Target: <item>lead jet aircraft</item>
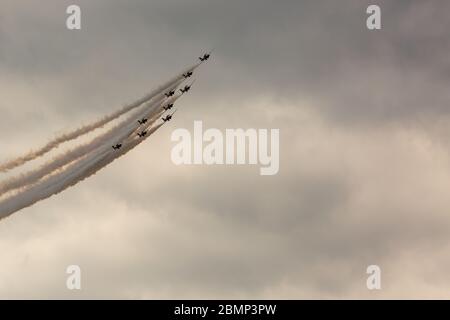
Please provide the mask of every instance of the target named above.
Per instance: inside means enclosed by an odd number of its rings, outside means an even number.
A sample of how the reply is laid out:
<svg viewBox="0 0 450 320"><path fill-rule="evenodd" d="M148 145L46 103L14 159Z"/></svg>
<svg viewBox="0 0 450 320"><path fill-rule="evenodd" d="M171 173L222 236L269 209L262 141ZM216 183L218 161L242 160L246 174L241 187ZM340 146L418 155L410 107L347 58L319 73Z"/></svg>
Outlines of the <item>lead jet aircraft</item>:
<svg viewBox="0 0 450 320"><path fill-rule="evenodd" d="M199 57L200 61L204 62L205 61L209 59L210 55L210 53L206 53L201 57Z"/></svg>

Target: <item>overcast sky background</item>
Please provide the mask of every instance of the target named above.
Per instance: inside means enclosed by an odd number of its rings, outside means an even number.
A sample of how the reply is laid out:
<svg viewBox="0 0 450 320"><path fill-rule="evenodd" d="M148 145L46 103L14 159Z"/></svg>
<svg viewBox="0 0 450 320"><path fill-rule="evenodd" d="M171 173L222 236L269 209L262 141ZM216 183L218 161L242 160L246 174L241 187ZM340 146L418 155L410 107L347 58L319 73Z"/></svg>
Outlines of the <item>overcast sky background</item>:
<svg viewBox="0 0 450 320"><path fill-rule="evenodd" d="M193 92L179 101L180 110L172 121L136 149L91 178L62 193L0 221L0 298L449 298L450 284L450 139L450 37L449 1L386 1L150 0L44 1L0 0L0 161L45 143L51 137L97 118L137 98L191 64L202 51L215 48L212 59L198 70ZM176 128L192 128L194 120L203 120L206 128L280 128L280 173L275 176L260 176L257 166L175 166L170 159L170 133ZM66 9L71 3L82 6L82 31L70 31L65 28ZM382 291L367 291L365 268L374 263L382 268ZM65 288L67 265L78 264L82 270L82 291L70 291ZM365 27L367 5L379 4L382 11L382 31L370 31Z"/></svg>

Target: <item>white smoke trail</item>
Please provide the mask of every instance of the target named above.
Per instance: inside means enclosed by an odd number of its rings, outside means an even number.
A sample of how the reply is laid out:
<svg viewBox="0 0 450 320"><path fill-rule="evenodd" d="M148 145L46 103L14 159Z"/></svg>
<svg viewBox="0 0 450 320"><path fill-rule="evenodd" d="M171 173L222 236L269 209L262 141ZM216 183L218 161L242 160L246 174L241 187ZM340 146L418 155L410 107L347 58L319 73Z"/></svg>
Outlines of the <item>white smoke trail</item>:
<svg viewBox="0 0 450 320"><path fill-rule="evenodd" d="M132 136L124 142L122 148L116 151L107 146L98 149L87 156L71 164L61 171L44 179L40 182L32 186L28 189L0 202L0 220L7 217L21 209L31 206L37 202L45 199L57 194L74 185L97 172L101 169L129 151L145 140L164 124L161 123L150 129L145 137L139 138ZM147 128L151 125L148 125L144 128Z"/></svg>
<svg viewBox="0 0 450 320"><path fill-rule="evenodd" d="M174 103L181 95L177 94L165 100L164 92L157 96L159 100L145 103L143 109L128 118L119 124L103 134L95 138L89 143L76 147L54 158L39 168L11 178L5 181L0 183L0 195L15 189L19 189L36 182L45 176L76 160L103 145L107 145L111 146L123 140L139 128L137 120L144 118L149 119L147 123L151 123L154 119L152 119L164 105ZM175 84L177 86L183 81L181 80Z"/></svg>
<svg viewBox="0 0 450 320"><path fill-rule="evenodd" d="M149 100L162 91L166 90L179 80L183 80L184 78L183 74L186 72L195 70L201 63L196 63L196 64L187 69L182 73L151 92L142 98L103 118L95 122L68 133L61 135L52 140L42 147L36 150L30 152L24 155L0 164L0 172L5 172L28 162L46 154L63 143L77 138L94 130L102 127L108 123L133 109L137 108L143 103Z"/></svg>

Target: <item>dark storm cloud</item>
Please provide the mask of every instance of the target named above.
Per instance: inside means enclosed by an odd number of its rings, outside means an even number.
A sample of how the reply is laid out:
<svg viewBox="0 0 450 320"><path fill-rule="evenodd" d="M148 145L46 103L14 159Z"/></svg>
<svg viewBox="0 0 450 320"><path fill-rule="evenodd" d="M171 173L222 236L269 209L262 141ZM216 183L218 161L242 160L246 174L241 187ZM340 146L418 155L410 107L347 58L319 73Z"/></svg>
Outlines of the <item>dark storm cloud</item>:
<svg viewBox="0 0 450 320"><path fill-rule="evenodd" d="M450 45L446 32L450 26L446 14L449 4L444 1L435 1L429 4L418 1L379 1L382 11L382 30L370 32L365 26L366 9L370 1L349 2L321 1L136 1L78 2L83 10L84 31L71 33L60 27L65 18L59 14L71 1L48 4L50 11L37 8L22 9L23 5L5 11L6 21L9 49L4 49L7 59L3 63L28 77L41 76L49 72L72 77L74 98L91 87L80 83L90 76L91 61L95 61L97 71L108 83L97 83L102 91L134 78L150 81L169 75L168 70L177 70L203 49L215 48L216 66L212 66L206 86L211 96L224 95L236 97L268 91L293 103L304 95L316 99L325 116L347 123L370 123L447 114L449 75L450 62L446 54ZM139 92L138 88L124 96L114 96L114 101L122 101ZM157 60L159 64L149 64L150 60ZM185 51L186 57L178 55ZM100 53L103 60L96 59ZM89 95L97 95L92 90Z"/></svg>
<svg viewBox="0 0 450 320"><path fill-rule="evenodd" d="M132 32L136 37L125 42L129 46L143 49L138 59L146 59L142 52L150 52L150 57L160 60L178 61L177 51L183 50L194 55L201 48L215 47L217 64L228 68L215 68L208 88L215 98L217 94L244 95L249 92L259 94L267 90L293 103L302 96L308 96L318 100L323 113L327 116L348 123L366 123L416 118L420 116L446 115L449 60L445 54L450 46L446 32L450 23L445 14L448 3L444 1L427 5L419 1L381 1L383 30L370 33L365 26L365 10L371 2L301 1L233 1L153 2L141 1L124 5L112 4L109 11L97 8L99 16L108 14L116 23L114 27L99 27L104 45L117 36L125 38ZM166 41L164 49L144 46L155 40ZM124 23L124 12L133 17L132 22ZM99 25L95 21L89 27L93 29ZM215 85L226 83L226 88Z"/></svg>

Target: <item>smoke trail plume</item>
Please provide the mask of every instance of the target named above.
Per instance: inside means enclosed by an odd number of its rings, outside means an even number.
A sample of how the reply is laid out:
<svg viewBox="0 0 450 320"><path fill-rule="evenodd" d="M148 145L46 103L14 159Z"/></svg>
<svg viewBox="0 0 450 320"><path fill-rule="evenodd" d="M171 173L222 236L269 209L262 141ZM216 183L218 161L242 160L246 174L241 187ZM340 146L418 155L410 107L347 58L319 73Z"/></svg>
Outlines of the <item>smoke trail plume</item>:
<svg viewBox="0 0 450 320"><path fill-rule="evenodd" d="M0 166L0 171L8 170L44 154L62 143L76 138L105 124L115 118L135 108L142 107L117 125L85 144L76 147L54 158L40 167L21 175L11 178L0 184L0 196L15 189L16 193L6 194L6 198L0 201L0 220L9 216L15 212L61 192L94 174L118 158L127 153L145 140L163 125L163 123L156 124L165 111L164 107L175 102L182 94L177 93L168 98L164 95L168 89L175 90L185 79L184 74L182 74L133 104L128 106L128 110L122 109L92 124L81 128L71 133L60 136L42 148ZM185 71L192 71L202 63L198 63ZM148 134L142 136L136 133L144 131ZM137 121L144 118L147 122ZM117 148L111 148L117 144Z"/></svg>
<svg viewBox="0 0 450 320"><path fill-rule="evenodd" d="M177 82L184 79L183 73L194 70L202 63L196 63L196 64L187 69L177 76L151 92L142 98L99 120L68 133L63 134L55 138L39 149L32 151L24 155L0 164L0 172L5 172L44 155L65 142L73 140L94 130L102 127L108 123L133 109L137 108L143 103L149 100L162 91L166 90L171 87Z"/></svg>
<svg viewBox="0 0 450 320"><path fill-rule="evenodd" d="M117 152L106 146L71 164L66 168L59 172L46 178L40 182L26 190L15 195L0 202L0 220L5 218L17 211L30 206L39 201L43 200L59 193L83 180L92 175L118 158L127 153L145 140L163 125L163 122L149 129L147 136L141 138L137 138L133 136L123 142L123 147Z"/></svg>
<svg viewBox="0 0 450 320"><path fill-rule="evenodd" d="M181 96L177 94L165 100L164 92L158 95L159 99L153 102L146 102L143 107L143 110L137 112L103 134L95 138L90 142L86 144L78 146L54 158L37 169L25 173L9 179L0 183L0 195L12 190L21 188L34 183L45 176L57 170L105 144L110 146L126 138L139 128L138 120L144 118L148 119L148 123L154 121L155 113L159 118L159 112L164 105L173 103ZM182 80L176 83L177 87L182 81Z"/></svg>

